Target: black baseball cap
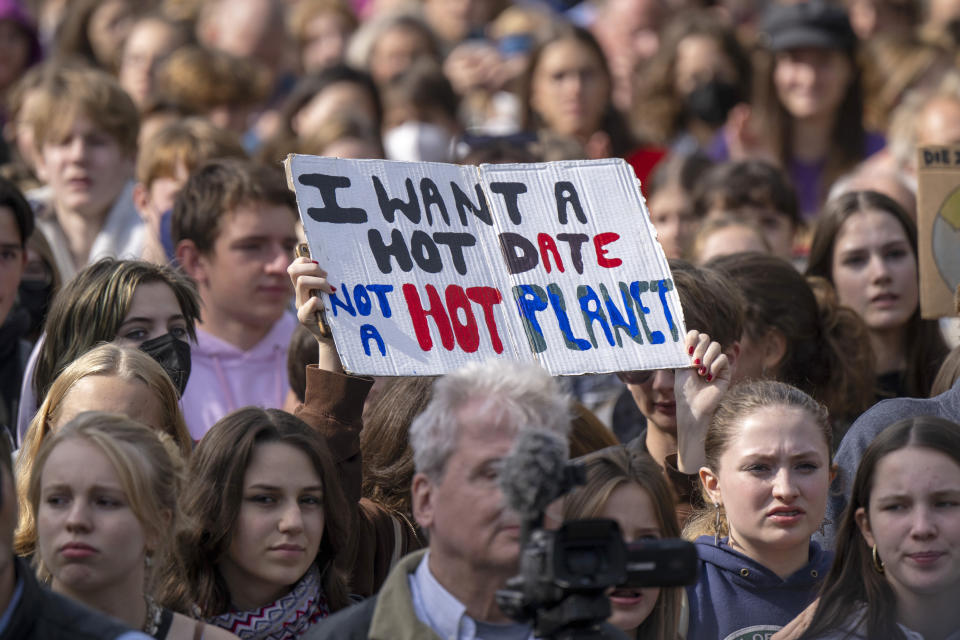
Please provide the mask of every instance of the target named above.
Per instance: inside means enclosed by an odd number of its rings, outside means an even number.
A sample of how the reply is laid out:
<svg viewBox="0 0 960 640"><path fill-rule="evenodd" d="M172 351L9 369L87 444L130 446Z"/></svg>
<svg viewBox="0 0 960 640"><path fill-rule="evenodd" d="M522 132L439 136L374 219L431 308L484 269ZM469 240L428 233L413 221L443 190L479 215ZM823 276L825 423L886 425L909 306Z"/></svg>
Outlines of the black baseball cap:
<svg viewBox="0 0 960 640"><path fill-rule="evenodd" d="M773 52L802 48L836 49L851 51L855 48L857 38L851 27L847 12L841 7L819 0L788 4L773 4L766 10L762 23L762 32L767 48Z"/></svg>

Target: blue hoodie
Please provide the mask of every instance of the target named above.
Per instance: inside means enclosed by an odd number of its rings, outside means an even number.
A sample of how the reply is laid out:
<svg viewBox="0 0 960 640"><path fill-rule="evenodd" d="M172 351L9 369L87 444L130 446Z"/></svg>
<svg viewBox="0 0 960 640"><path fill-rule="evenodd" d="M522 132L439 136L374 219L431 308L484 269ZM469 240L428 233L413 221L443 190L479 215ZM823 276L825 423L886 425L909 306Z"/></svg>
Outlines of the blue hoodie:
<svg viewBox="0 0 960 640"><path fill-rule="evenodd" d="M690 610L688 640L766 640L800 613L814 600L821 581L825 576L832 560L832 552L825 551L815 542L810 543L810 560L808 564L784 580L767 568L730 547L724 538L717 547L712 536L701 536L696 542L700 563L700 576L696 584L687 587Z"/></svg>

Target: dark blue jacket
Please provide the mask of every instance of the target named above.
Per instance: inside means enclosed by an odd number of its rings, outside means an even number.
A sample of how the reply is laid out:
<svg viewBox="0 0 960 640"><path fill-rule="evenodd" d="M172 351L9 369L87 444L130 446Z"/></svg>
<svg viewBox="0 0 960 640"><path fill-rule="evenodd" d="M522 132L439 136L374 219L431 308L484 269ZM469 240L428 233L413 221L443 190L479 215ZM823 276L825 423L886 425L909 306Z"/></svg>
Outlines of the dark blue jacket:
<svg viewBox="0 0 960 640"><path fill-rule="evenodd" d="M743 640L766 639L802 612L814 599L817 591L830 566L833 553L823 550L814 542L810 543L810 560L807 565L784 580L770 570L727 545L724 538L717 547L712 536L702 536L695 542L700 559L700 576L696 584L687 587L690 610L688 640Z"/></svg>

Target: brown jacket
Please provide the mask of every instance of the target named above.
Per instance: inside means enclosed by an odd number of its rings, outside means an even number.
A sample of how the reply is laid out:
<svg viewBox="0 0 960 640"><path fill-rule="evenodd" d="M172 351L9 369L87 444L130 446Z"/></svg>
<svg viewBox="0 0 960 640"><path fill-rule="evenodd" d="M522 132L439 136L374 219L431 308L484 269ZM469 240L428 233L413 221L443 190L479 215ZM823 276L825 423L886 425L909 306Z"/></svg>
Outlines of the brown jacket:
<svg viewBox="0 0 960 640"><path fill-rule="evenodd" d="M333 373L311 365L307 367L305 402L296 409L295 414L325 437L338 469L343 490L349 502L358 508L351 518L352 545L337 563L338 567L350 575L350 592L368 598L378 591L395 561L408 552L421 546L410 524L380 505L361 497L362 465L359 436L362 429L362 414L364 402L374 380L370 378Z"/></svg>

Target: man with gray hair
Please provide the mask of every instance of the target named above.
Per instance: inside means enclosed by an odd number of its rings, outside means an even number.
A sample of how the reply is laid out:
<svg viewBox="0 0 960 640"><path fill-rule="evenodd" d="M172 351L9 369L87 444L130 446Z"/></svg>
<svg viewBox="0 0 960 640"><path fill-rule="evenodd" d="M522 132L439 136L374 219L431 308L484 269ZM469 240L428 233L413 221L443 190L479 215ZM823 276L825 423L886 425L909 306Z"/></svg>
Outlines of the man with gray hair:
<svg viewBox="0 0 960 640"><path fill-rule="evenodd" d="M518 569L520 517L507 508L498 481L501 465L519 434L526 430L547 430L565 438L570 424L569 400L552 377L538 366L503 360L469 364L437 380L430 403L409 428L416 472L412 485L413 514L419 525L429 536L429 548L403 557L391 572L378 595L329 618L307 638L399 640L430 639L526 639L532 636L531 626L510 621L495 603L495 594Z"/></svg>

